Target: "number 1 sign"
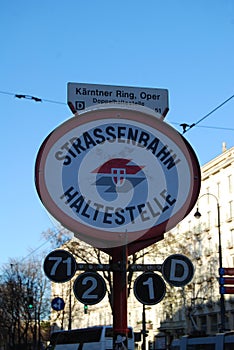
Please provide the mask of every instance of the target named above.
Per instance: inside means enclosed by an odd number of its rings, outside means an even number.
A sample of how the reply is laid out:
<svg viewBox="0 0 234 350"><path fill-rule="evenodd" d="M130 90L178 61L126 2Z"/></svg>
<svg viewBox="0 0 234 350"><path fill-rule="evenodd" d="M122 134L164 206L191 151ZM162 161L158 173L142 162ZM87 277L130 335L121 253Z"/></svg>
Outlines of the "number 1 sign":
<svg viewBox="0 0 234 350"><path fill-rule="evenodd" d="M151 272L146 272L136 278L134 285L134 293L136 298L142 303L148 305L153 305L160 302L164 297L165 295L166 290L166 286L164 281L160 276L155 273Z"/></svg>

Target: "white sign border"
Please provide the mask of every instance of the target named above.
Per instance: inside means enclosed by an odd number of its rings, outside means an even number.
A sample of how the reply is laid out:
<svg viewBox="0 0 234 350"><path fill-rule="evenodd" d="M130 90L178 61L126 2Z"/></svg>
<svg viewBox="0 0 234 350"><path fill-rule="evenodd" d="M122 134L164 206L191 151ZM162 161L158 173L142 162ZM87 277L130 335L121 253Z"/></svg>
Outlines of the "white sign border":
<svg viewBox="0 0 234 350"><path fill-rule="evenodd" d="M191 173L191 181L192 187L189 195L181 210L164 223L160 224L159 227L154 227L143 234L141 231L135 233L136 241L141 237L157 241L156 237L172 228L188 214L194 205L199 194L200 188L200 168L195 154L190 146L184 138L168 124L138 111L110 108L112 109L90 111L78 117L76 116L68 120L52 132L43 143L39 151L36 163L36 187L39 195L44 205L50 213L66 227L73 232L77 232L80 238L91 244L89 239L95 238L97 247L109 247L105 244L110 238L110 233L97 229L88 227L66 216L58 207L51 197L45 184L44 173L46 158L51 148L58 139L63 136L65 131L69 130L78 125L83 125L92 120L106 120L110 119L110 113L114 114L111 118L121 119L123 118L137 121L152 126L158 131L158 128L172 139L175 143L183 148L188 157L187 159ZM125 239L120 244L118 236L116 239L115 246L126 244ZM114 233L119 235L119 232ZM101 233L101 238L98 237Z"/></svg>

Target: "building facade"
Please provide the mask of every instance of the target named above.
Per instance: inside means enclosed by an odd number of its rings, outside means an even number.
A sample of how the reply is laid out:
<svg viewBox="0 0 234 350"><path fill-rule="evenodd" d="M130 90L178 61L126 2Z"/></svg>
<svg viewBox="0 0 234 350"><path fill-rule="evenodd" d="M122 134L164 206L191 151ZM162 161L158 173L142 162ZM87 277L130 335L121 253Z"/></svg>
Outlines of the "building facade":
<svg viewBox="0 0 234 350"><path fill-rule="evenodd" d="M227 268L234 267L234 215L233 204L234 148L227 150L224 148L221 154L206 164L201 168L202 176L202 182L200 194L197 204L191 213L175 228L170 232L167 233L167 239L173 242L172 246L181 249L182 252L192 260L195 267L195 273L193 281L187 286L177 292L176 297L172 296L171 304L172 312L165 312L167 309L167 302L165 299L164 313L161 317L161 321L160 330L170 336L175 337L181 334L213 334L218 332L221 327L221 317L218 272L220 264L220 249L222 253L222 265ZM225 329L234 329L234 295L229 294L225 294ZM199 218L194 217L198 210L200 214Z"/></svg>
<svg viewBox="0 0 234 350"><path fill-rule="evenodd" d="M143 311L145 314L146 328L149 332L148 339L153 339L155 335L159 334L166 337L169 344L173 339L185 334L213 334L219 331L221 322L218 271L220 264L220 253L219 236L221 240L223 267L227 268L234 267L234 185L233 181L234 175L234 147L227 149L223 146L223 152L201 168L202 182L200 195L196 205L190 214L173 229L165 234L165 239L154 245L155 249L146 249L140 263L161 264L170 254L182 254L186 256L192 261L195 268L194 279L187 285L179 288L168 285L164 299L156 305L146 306L143 310L143 306L135 297L132 288L128 301L128 321L137 333L142 331ZM52 284L52 298L58 296L63 297L66 305L64 310L59 312L52 311L51 322L55 328L73 328L112 323L112 312L107 296L98 304L88 307L87 313L83 312L85 307L76 300L72 291L73 281L62 284ZM225 293L225 329L234 329L234 295ZM199 219L193 217L197 210L201 213ZM134 273L133 280L140 274Z"/></svg>

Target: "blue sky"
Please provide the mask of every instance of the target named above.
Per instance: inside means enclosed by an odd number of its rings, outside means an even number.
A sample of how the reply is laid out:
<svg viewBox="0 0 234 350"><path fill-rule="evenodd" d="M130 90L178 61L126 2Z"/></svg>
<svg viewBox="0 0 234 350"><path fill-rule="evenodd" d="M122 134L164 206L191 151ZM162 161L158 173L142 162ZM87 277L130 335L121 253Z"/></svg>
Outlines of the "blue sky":
<svg viewBox="0 0 234 350"><path fill-rule="evenodd" d="M1 198L1 245L0 264L7 262L10 257L24 258L31 251L44 243L40 233L49 228L54 228L53 223L40 202L35 189L34 180L34 168L36 155L43 140L53 129L71 116L71 112L66 104L68 82L76 82L160 88L169 89L169 112L165 120L181 132L180 123L195 123L228 98L234 94L234 4L233 0L160 0L147 0L143 2L136 0L125 0L113 1L109 0L25 1L12 0L1 3L0 20L0 41L1 45L0 66L0 75L1 151L1 170L0 174ZM233 99L187 132L185 136L196 152L202 166L221 152L222 142L226 141L228 149L234 145ZM13 94L22 94L39 97L44 101L39 103L29 99L16 99Z"/></svg>

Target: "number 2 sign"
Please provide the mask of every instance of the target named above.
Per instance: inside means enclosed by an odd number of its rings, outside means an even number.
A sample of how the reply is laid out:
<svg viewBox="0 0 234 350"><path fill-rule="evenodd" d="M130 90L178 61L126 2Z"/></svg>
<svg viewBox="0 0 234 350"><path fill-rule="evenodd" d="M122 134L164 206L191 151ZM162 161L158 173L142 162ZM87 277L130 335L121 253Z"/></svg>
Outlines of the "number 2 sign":
<svg viewBox="0 0 234 350"><path fill-rule="evenodd" d="M76 261L74 257L68 252L64 250L60 250L58 249L48 254L44 261L44 270L45 274L51 281L56 282L66 282L70 280L74 275L76 271Z"/></svg>
<svg viewBox="0 0 234 350"><path fill-rule="evenodd" d="M98 273L92 272L84 272L78 276L74 283L73 290L76 297L81 303L89 305L93 305L100 302L104 297L106 292L106 285L104 280Z"/></svg>

